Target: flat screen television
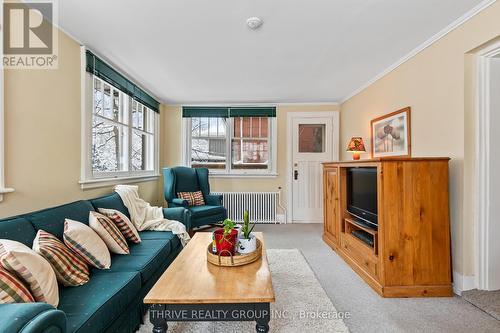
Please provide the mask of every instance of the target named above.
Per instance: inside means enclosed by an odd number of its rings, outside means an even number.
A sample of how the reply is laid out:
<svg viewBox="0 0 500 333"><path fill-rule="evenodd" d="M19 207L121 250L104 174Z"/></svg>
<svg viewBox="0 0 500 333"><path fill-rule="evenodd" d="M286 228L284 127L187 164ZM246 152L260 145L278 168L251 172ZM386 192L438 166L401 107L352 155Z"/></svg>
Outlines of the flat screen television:
<svg viewBox="0 0 500 333"><path fill-rule="evenodd" d="M369 227L377 228L378 224L377 177L377 168L373 167L366 167L361 168L347 168L347 211L362 221L362 223Z"/></svg>

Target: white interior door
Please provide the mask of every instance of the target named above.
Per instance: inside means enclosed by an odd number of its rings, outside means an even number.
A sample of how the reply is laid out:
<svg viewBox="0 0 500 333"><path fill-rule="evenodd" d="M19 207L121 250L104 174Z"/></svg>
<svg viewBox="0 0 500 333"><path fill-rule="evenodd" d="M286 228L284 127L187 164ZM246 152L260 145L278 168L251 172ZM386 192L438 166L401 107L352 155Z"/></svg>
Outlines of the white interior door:
<svg viewBox="0 0 500 333"><path fill-rule="evenodd" d="M289 123L292 139L292 164L291 168L292 204L290 208L293 222L304 223L315 223L322 222L323 218L323 201L322 178L322 170L321 163L338 160L338 113L334 112L327 113L313 113L306 115L293 117Z"/></svg>

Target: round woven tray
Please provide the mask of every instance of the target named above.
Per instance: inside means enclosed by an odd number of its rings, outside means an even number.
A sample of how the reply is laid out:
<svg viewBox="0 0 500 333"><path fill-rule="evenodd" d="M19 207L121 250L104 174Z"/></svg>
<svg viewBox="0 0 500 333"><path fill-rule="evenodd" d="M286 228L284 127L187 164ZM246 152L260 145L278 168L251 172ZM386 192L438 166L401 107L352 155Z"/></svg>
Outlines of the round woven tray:
<svg viewBox="0 0 500 333"><path fill-rule="evenodd" d="M262 254L262 244L260 240L256 238L256 251L248 254L242 254L236 253L235 255L225 256L221 256L217 254L212 253L212 243L209 244L207 248L207 261L217 266L231 267L236 266L240 266L248 264L253 262L261 258Z"/></svg>

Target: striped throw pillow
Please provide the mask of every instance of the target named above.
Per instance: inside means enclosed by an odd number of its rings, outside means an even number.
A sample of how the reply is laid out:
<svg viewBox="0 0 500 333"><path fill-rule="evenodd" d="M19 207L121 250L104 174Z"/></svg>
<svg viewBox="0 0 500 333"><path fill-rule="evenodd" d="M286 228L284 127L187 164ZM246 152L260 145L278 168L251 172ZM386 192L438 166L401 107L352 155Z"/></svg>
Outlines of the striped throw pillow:
<svg viewBox="0 0 500 333"><path fill-rule="evenodd" d="M0 268L0 304L20 303L24 303L35 302L34 298L27 287L14 275L2 268Z"/></svg>
<svg viewBox="0 0 500 333"><path fill-rule="evenodd" d="M205 205L203 194L200 190L195 192L178 192L177 195L178 197L187 201L188 201L189 206L201 206Z"/></svg>
<svg viewBox="0 0 500 333"><path fill-rule="evenodd" d="M119 229L125 238L133 243L140 243L141 241L139 234L137 230L133 224L127 216L118 210L110 209L98 208L99 212L111 219L116 225Z"/></svg>
<svg viewBox="0 0 500 333"><path fill-rule="evenodd" d="M4 239L0 239L0 263L2 267L10 273L16 275L29 289L31 294L37 302L44 302L57 307L59 300L59 293L56 275L50 264L44 258L24 244L15 241Z"/></svg>
<svg viewBox="0 0 500 333"><path fill-rule="evenodd" d="M55 236L43 230L39 230L33 244L33 250L41 255L50 263L54 270L58 281L64 286L79 286L89 282L89 272L88 267L85 261L75 254L63 243Z"/></svg>
<svg viewBox="0 0 500 333"><path fill-rule="evenodd" d="M111 265L111 257L108 248L104 242L94 230L83 223L67 219L65 220L63 240L66 246L81 257L86 262L90 265L99 269L109 269Z"/></svg>
<svg viewBox="0 0 500 333"><path fill-rule="evenodd" d="M106 216L96 212L91 211L89 214L89 225L101 238L112 253L121 254L128 254L130 253L128 245L125 238L120 231L113 221L112 221Z"/></svg>

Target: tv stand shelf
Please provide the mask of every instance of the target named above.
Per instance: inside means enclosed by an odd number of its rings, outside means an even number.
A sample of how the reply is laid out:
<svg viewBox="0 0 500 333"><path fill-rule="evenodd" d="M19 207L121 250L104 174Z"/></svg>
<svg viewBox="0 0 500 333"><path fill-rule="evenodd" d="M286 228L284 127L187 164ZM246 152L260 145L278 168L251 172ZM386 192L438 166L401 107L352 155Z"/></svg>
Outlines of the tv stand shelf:
<svg viewBox="0 0 500 333"><path fill-rule="evenodd" d="M345 234L349 234L359 242L361 246L364 246L373 251L376 256L378 252L378 230L376 229L366 227L360 224L358 219L349 217L344 218L344 230ZM370 244L363 239L356 235L356 231L362 234L367 234L367 238L371 240L373 244Z"/></svg>
<svg viewBox="0 0 500 333"><path fill-rule="evenodd" d="M324 241L330 246L377 292L384 297L407 297L452 296L449 211L448 192L448 166L449 158L416 158L394 159L388 158L350 162L323 163L324 201ZM378 229L372 228L363 224L347 211L348 185L348 168L377 168L377 195Z"/></svg>

